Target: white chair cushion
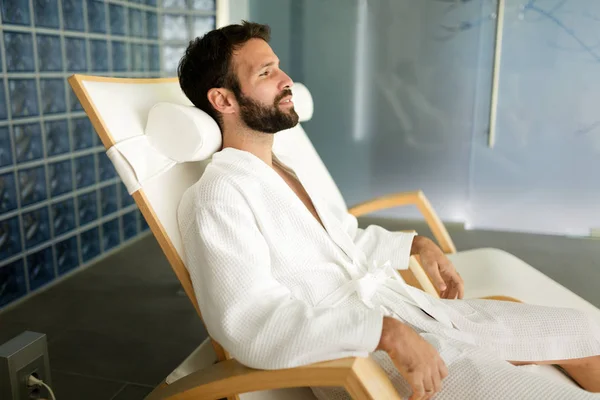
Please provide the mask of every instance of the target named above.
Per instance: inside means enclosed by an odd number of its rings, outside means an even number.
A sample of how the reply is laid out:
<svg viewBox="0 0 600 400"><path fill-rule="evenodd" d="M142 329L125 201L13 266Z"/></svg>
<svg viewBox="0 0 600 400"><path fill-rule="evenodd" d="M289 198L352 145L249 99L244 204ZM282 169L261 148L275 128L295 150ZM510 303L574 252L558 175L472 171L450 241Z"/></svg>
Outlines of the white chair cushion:
<svg viewBox="0 0 600 400"><path fill-rule="evenodd" d="M600 310L586 300L566 288L515 256L502 250L490 248L482 248L452 254L449 257L464 280L465 288L465 298L476 298L501 295L513 297L525 303L557 307L566 307L575 308L586 312L593 318L600 322Z"/></svg>

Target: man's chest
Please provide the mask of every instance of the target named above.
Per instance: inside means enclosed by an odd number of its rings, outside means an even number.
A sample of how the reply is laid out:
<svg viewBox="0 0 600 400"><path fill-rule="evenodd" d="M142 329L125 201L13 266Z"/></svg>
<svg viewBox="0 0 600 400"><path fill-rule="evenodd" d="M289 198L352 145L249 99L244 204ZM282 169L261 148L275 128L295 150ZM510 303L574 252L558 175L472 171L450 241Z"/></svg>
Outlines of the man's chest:
<svg viewBox="0 0 600 400"><path fill-rule="evenodd" d="M276 171L293 191L296 195L310 212L317 221L322 225L323 224L307 192L304 188L301 183L286 171L278 166L274 166Z"/></svg>

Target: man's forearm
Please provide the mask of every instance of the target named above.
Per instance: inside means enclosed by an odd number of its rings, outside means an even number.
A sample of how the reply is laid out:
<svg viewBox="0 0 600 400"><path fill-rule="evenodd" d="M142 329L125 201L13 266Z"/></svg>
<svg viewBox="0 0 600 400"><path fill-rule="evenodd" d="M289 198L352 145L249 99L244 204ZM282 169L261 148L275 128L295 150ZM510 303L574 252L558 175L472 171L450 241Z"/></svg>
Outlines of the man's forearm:
<svg viewBox="0 0 600 400"><path fill-rule="evenodd" d="M411 328L400 321L391 317L383 317L382 331L380 340L376 350L382 350L388 352L394 347L394 342L398 340L401 336L402 331L406 329L410 329Z"/></svg>
<svg viewBox="0 0 600 400"><path fill-rule="evenodd" d="M420 253L423 247L430 239L424 236L420 236L418 235L413 238L413 239L410 252L410 255L414 255Z"/></svg>

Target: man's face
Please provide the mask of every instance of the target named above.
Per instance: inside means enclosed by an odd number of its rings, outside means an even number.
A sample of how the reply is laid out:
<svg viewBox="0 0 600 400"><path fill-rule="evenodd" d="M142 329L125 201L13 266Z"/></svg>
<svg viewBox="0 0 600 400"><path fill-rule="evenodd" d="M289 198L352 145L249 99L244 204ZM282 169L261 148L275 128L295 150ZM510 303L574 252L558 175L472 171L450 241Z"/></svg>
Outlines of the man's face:
<svg viewBox="0 0 600 400"><path fill-rule="evenodd" d="M234 88L234 93L239 104L241 120L251 129L266 133L274 133L291 128L297 124L299 119L291 100L292 90L291 92L292 81L279 67L279 61L268 44L260 39L251 39L233 55L234 72L237 76L240 88Z"/></svg>

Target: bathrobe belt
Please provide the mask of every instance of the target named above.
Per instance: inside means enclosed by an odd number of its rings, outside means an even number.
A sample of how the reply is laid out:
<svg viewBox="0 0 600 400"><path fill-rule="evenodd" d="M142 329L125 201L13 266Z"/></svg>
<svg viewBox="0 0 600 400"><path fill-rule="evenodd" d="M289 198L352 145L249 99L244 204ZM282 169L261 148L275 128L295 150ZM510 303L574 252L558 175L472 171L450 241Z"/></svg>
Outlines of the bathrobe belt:
<svg viewBox="0 0 600 400"><path fill-rule="evenodd" d="M366 269L358 268L363 272L347 282L321 300L316 306L326 308L338 306L354 294L369 308L384 307L394 310L398 301L402 301L419 308L438 321L449 327L454 327L447 314L428 299L426 294L415 288L410 288L404 281L388 260L380 266L376 260Z"/></svg>

